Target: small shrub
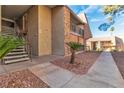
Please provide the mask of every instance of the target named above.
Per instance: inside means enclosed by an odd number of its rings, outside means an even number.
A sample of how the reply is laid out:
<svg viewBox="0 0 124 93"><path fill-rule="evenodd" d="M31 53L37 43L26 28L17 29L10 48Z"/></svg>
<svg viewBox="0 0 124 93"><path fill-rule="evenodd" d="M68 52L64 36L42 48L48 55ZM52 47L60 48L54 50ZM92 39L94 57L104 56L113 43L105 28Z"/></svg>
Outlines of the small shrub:
<svg viewBox="0 0 124 93"><path fill-rule="evenodd" d="M75 52L79 50L83 45L81 43L75 42L67 42L69 43L65 43L70 47L71 53L71 58L70 63L73 64L75 60Z"/></svg>
<svg viewBox="0 0 124 93"><path fill-rule="evenodd" d="M16 48L21 45L24 45L25 43L23 40L17 37L11 36L4 36L0 35L0 59L1 59L8 53L13 49Z"/></svg>

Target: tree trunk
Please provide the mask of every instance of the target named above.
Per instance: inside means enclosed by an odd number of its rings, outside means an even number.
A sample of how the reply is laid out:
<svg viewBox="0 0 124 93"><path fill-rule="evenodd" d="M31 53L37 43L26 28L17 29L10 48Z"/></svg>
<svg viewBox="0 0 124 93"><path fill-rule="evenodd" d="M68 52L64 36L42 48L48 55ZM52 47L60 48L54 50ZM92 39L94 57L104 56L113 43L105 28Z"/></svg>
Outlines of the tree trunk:
<svg viewBox="0 0 124 93"><path fill-rule="evenodd" d="M71 54L72 52L71 57L70 63L73 64L75 61L75 50L71 50Z"/></svg>

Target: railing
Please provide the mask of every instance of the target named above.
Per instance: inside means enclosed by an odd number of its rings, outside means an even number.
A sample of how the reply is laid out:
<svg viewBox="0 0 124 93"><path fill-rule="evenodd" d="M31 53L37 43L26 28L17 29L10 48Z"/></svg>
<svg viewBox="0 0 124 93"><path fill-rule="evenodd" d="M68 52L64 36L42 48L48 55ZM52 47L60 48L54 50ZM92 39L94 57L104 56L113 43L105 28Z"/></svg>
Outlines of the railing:
<svg viewBox="0 0 124 93"><path fill-rule="evenodd" d="M32 48L30 43L26 37L26 35L25 35L19 31L18 25L16 23L15 26L16 27L15 30L16 34L19 38L24 40L25 42L25 46L24 44L25 50L30 58L32 62L32 51L31 50Z"/></svg>
<svg viewBox="0 0 124 93"><path fill-rule="evenodd" d="M12 21L8 19L2 18L2 20L3 20L14 23L14 29L13 27L14 33L14 35L20 38L21 39L25 40L25 46L24 44L25 50L30 58L32 62L32 57L31 46L28 40L28 38L26 41L25 36L22 32L21 34L18 26L15 21ZM0 35L5 35L4 36L6 35L2 34L2 32L0 32ZM3 62L4 62L4 59L0 60ZM6 36L8 36L7 34Z"/></svg>
<svg viewBox="0 0 124 93"><path fill-rule="evenodd" d="M32 49L31 45L27 37L25 36L24 35L23 33L23 39L24 37L26 38L25 41L26 41L25 44L25 50L28 54L29 58L30 57L32 63L32 53L31 49Z"/></svg>

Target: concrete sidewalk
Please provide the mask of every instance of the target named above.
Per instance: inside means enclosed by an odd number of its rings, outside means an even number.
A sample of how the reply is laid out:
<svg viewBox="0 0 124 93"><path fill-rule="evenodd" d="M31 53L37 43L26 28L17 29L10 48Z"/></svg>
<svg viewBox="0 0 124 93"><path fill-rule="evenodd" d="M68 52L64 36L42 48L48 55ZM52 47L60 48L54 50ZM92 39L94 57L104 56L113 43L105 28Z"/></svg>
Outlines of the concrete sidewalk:
<svg viewBox="0 0 124 93"><path fill-rule="evenodd" d="M89 87L93 88L98 87L96 88L101 87L105 88L112 87L124 87L124 81L114 61L112 55L111 57L111 53L107 52L103 52L97 60L96 62L90 69L86 75L78 76L76 77L70 82L66 85L63 87Z"/></svg>
<svg viewBox="0 0 124 93"><path fill-rule="evenodd" d="M32 72L49 85L51 86L49 87L63 87L68 88L66 87L75 88L85 88L83 87L90 88L101 88L124 87L124 81L114 61L111 55L111 53L107 52L103 52L96 61L95 63L90 69L86 75L77 75L71 72L59 67L54 65L50 63L39 64L39 65L32 67L29 68Z"/></svg>

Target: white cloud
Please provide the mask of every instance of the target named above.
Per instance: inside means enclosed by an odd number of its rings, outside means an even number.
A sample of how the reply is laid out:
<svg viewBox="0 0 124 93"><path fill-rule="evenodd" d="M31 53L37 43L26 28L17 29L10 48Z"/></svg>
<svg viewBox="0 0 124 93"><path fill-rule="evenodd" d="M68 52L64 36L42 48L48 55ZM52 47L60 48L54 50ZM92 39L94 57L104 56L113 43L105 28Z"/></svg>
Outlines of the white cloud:
<svg viewBox="0 0 124 93"><path fill-rule="evenodd" d="M95 18L90 20L92 22L98 22L102 20L100 19Z"/></svg>
<svg viewBox="0 0 124 93"><path fill-rule="evenodd" d="M103 21L103 22L107 21L110 16L108 14L108 16L101 18L94 18L89 21L93 22L98 22Z"/></svg>
<svg viewBox="0 0 124 93"><path fill-rule="evenodd" d="M90 13L94 11L93 10L97 9L99 7L95 5L90 5L89 7L82 11L82 12L86 13Z"/></svg>
<svg viewBox="0 0 124 93"><path fill-rule="evenodd" d="M100 9L98 9L99 12L103 13L103 11L101 7Z"/></svg>
<svg viewBox="0 0 124 93"><path fill-rule="evenodd" d="M89 21L94 22L101 22L99 21L105 22L107 18L94 18Z"/></svg>
<svg viewBox="0 0 124 93"><path fill-rule="evenodd" d="M124 22L122 23L121 23L118 25L124 26Z"/></svg>

